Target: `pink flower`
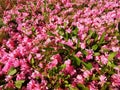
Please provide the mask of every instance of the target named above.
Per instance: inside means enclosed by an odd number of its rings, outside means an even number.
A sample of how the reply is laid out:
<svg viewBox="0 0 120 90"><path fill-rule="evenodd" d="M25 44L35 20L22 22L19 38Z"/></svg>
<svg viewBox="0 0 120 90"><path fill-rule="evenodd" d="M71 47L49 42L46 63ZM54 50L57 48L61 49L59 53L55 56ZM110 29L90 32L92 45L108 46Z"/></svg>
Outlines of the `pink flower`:
<svg viewBox="0 0 120 90"><path fill-rule="evenodd" d="M13 66L15 67L19 67L20 65L20 64L19 60L15 59L17 60L14 60Z"/></svg>
<svg viewBox="0 0 120 90"><path fill-rule="evenodd" d="M20 66L22 67L20 67L22 71L28 71L30 68L27 63L26 59L21 59L20 62Z"/></svg>
<svg viewBox="0 0 120 90"><path fill-rule="evenodd" d="M69 28L65 30L67 31L65 32L71 33L72 30Z"/></svg>
<svg viewBox="0 0 120 90"><path fill-rule="evenodd" d="M84 79L82 75L77 75L76 80L77 83L79 83L83 84L84 83Z"/></svg>
<svg viewBox="0 0 120 90"><path fill-rule="evenodd" d="M60 55L58 54L54 55L53 54L53 59L57 59L59 63L63 60L62 59Z"/></svg>
<svg viewBox="0 0 120 90"><path fill-rule="evenodd" d="M13 50L15 45L13 40L9 39L6 44L11 50Z"/></svg>
<svg viewBox="0 0 120 90"><path fill-rule="evenodd" d="M89 86L88 84L89 90L99 90L97 87L97 82L95 81L91 81L93 82L90 82Z"/></svg>
<svg viewBox="0 0 120 90"><path fill-rule="evenodd" d="M16 80L25 80L25 73L23 72L19 73L21 74L17 74Z"/></svg>
<svg viewBox="0 0 120 90"><path fill-rule="evenodd" d="M63 63L66 64L66 66L64 70L62 71L66 74L70 74L71 76L75 74L76 72L76 71L72 65L71 64L71 60L68 60Z"/></svg>
<svg viewBox="0 0 120 90"><path fill-rule="evenodd" d="M111 78L112 86L117 87L115 86L120 87L120 74L113 74Z"/></svg>
<svg viewBox="0 0 120 90"><path fill-rule="evenodd" d="M81 48L84 49L86 48L86 44L84 43L80 43Z"/></svg>
<svg viewBox="0 0 120 90"><path fill-rule="evenodd" d="M9 69L13 66L13 63L10 61L8 61L4 66L2 69L3 72L6 73L10 70Z"/></svg>
<svg viewBox="0 0 120 90"><path fill-rule="evenodd" d="M100 84L102 87L104 84L107 80L107 79L105 75L100 75L99 79L100 79L99 85Z"/></svg>
<svg viewBox="0 0 120 90"><path fill-rule="evenodd" d="M120 51L119 51L116 56L119 60L120 58Z"/></svg>
<svg viewBox="0 0 120 90"><path fill-rule="evenodd" d="M86 60L89 60L93 58L93 51L91 50L87 50L87 53Z"/></svg>
<svg viewBox="0 0 120 90"><path fill-rule="evenodd" d="M36 53L36 58L39 60L41 60L43 56L39 53Z"/></svg>
<svg viewBox="0 0 120 90"><path fill-rule="evenodd" d="M101 63L106 65L108 61L108 57L103 55L100 56L101 60Z"/></svg>
<svg viewBox="0 0 120 90"><path fill-rule="evenodd" d="M92 76L92 72L87 70L83 72L83 77L86 78L88 78L91 74Z"/></svg>
<svg viewBox="0 0 120 90"><path fill-rule="evenodd" d="M119 47L117 47L113 46L112 48L113 52L115 52L119 51Z"/></svg>
<svg viewBox="0 0 120 90"><path fill-rule="evenodd" d="M29 80L31 81L27 84L27 90L40 90L40 85L33 80Z"/></svg>
<svg viewBox="0 0 120 90"><path fill-rule="evenodd" d="M5 86L5 88L10 88L14 89L15 88L14 83L13 81L9 81Z"/></svg>
<svg viewBox="0 0 120 90"><path fill-rule="evenodd" d="M69 39L65 44L73 48L73 41Z"/></svg>
<svg viewBox="0 0 120 90"><path fill-rule="evenodd" d="M32 74L31 76L34 80L36 77L39 77L40 79L41 75L38 71L35 70Z"/></svg>
<svg viewBox="0 0 120 90"><path fill-rule="evenodd" d="M58 63L58 61L59 60L56 59L52 60L52 61L48 63L47 67L50 69L51 69L57 65Z"/></svg>
<svg viewBox="0 0 120 90"><path fill-rule="evenodd" d="M8 75L7 77L6 75L5 81L7 81L7 82L11 80L12 80L12 78L13 76Z"/></svg>
<svg viewBox="0 0 120 90"><path fill-rule="evenodd" d="M79 50L76 54L77 57L81 57L82 55L82 54Z"/></svg>

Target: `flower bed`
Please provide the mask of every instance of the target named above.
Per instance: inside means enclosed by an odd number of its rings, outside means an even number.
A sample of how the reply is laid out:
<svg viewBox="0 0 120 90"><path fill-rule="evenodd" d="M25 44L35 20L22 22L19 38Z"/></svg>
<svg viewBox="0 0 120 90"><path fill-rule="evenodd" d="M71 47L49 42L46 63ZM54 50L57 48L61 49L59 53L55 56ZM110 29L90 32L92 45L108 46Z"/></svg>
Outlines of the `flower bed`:
<svg viewBox="0 0 120 90"><path fill-rule="evenodd" d="M22 2L22 0L19 0L12 8L4 10L3 18L0 19L0 88L7 90L17 90L15 89L24 90L119 90L120 88L120 27L119 23L120 13L120 0L29 0Z"/></svg>

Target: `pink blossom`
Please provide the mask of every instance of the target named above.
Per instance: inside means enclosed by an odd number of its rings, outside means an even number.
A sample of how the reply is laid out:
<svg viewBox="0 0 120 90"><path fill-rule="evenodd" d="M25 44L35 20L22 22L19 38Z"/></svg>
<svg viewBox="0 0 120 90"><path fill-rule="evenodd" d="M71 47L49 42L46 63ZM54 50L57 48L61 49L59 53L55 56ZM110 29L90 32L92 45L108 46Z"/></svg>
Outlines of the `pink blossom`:
<svg viewBox="0 0 120 90"><path fill-rule="evenodd" d="M82 55L82 54L79 50L76 54L77 57L81 57Z"/></svg>
<svg viewBox="0 0 120 90"><path fill-rule="evenodd" d="M28 65L26 60L25 59L21 59L20 62L21 70L24 71L28 71L30 68Z"/></svg>
<svg viewBox="0 0 120 90"><path fill-rule="evenodd" d="M58 63L58 61L59 60L56 59L52 60L52 61L48 63L47 67L50 69L51 69L57 65Z"/></svg>
<svg viewBox="0 0 120 90"><path fill-rule="evenodd" d="M100 79L99 85L100 84L102 87L104 85L107 80L106 76L104 75L100 75L99 79Z"/></svg>
<svg viewBox="0 0 120 90"><path fill-rule="evenodd" d="M79 83L83 84L84 83L84 79L82 75L77 75L76 80L77 78L76 82Z"/></svg>
<svg viewBox="0 0 120 90"><path fill-rule="evenodd" d="M69 74L72 76L73 75L77 72L76 71L72 65L71 64L71 60L68 60L63 63L66 64L66 66L64 70L63 71L64 73Z"/></svg>
<svg viewBox="0 0 120 90"><path fill-rule="evenodd" d="M20 65L20 64L19 60L15 59L17 60L14 60L13 66L15 67L19 67Z"/></svg>
<svg viewBox="0 0 120 90"><path fill-rule="evenodd" d="M27 90L40 90L40 85L33 80L31 80L27 85Z"/></svg>
<svg viewBox="0 0 120 90"><path fill-rule="evenodd" d="M11 89L15 88L14 83L13 81L9 81L5 86L5 88L13 88Z"/></svg>
<svg viewBox="0 0 120 90"><path fill-rule="evenodd" d="M84 49L86 48L86 44L84 43L80 43L81 48Z"/></svg>
<svg viewBox="0 0 120 90"><path fill-rule="evenodd" d="M13 65L12 61L8 61L4 66L2 69L3 72L7 73L12 66Z"/></svg>
<svg viewBox="0 0 120 90"><path fill-rule="evenodd" d="M93 58L93 51L91 50L87 50L87 53L86 60L89 60Z"/></svg>
<svg viewBox="0 0 120 90"><path fill-rule="evenodd" d="M117 47L113 46L112 48L113 52L115 52L119 51L119 47Z"/></svg>
<svg viewBox="0 0 120 90"><path fill-rule="evenodd" d="M101 60L102 65L103 64L107 64L108 60L108 57L103 55L100 56Z"/></svg>
<svg viewBox="0 0 120 90"><path fill-rule="evenodd" d="M112 86L117 87L115 86L119 87L120 85L120 74L114 74L114 76L113 74L111 78L112 80Z"/></svg>
<svg viewBox="0 0 120 90"><path fill-rule="evenodd" d="M12 80L12 78L13 76L8 75L7 77L6 75L5 81L7 81L7 82L11 80Z"/></svg>
<svg viewBox="0 0 120 90"><path fill-rule="evenodd" d="M91 74L92 76L92 72L87 70L83 72L83 77L86 78L88 78Z"/></svg>
<svg viewBox="0 0 120 90"><path fill-rule="evenodd" d="M72 40L69 39L65 44L71 47L73 47L73 43Z"/></svg>
<svg viewBox="0 0 120 90"><path fill-rule="evenodd" d="M6 45L12 50L13 50L15 45L13 41L14 40L11 40L7 41Z"/></svg>
<svg viewBox="0 0 120 90"><path fill-rule="evenodd" d="M40 79L41 74L37 71L36 70L32 73L31 77L34 79L39 77Z"/></svg>
<svg viewBox="0 0 120 90"><path fill-rule="evenodd" d="M25 80L25 73L23 72L19 73L21 74L17 74L16 80Z"/></svg>
<svg viewBox="0 0 120 90"><path fill-rule="evenodd" d="M90 82L90 84L88 86L90 90L100 90L97 88L97 84L96 86L97 82L95 81L94 81Z"/></svg>
<svg viewBox="0 0 120 90"><path fill-rule="evenodd" d="M63 60L62 59L60 55L58 54L54 55L53 55L52 59L57 59L59 63Z"/></svg>
<svg viewBox="0 0 120 90"><path fill-rule="evenodd" d="M116 56L119 60L120 58L120 51L119 51Z"/></svg>

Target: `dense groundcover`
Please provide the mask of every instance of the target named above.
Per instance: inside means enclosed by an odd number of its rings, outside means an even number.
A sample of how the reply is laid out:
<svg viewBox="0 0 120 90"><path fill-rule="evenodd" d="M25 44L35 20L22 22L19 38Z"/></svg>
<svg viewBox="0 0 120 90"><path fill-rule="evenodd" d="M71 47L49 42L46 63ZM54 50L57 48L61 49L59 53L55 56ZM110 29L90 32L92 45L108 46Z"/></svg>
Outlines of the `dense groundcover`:
<svg viewBox="0 0 120 90"><path fill-rule="evenodd" d="M15 5L9 6L5 9L2 17L0 20L0 90L120 90L120 22L120 0L25 0L18 0Z"/></svg>

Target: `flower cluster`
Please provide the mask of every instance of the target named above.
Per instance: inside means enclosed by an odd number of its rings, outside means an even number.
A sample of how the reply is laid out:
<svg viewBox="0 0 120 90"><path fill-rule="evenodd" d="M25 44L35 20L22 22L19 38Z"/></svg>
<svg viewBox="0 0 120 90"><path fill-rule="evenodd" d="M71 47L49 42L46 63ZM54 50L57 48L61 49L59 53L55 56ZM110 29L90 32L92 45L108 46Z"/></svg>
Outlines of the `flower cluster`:
<svg viewBox="0 0 120 90"><path fill-rule="evenodd" d="M108 90L116 90L120 89L120 29L119 31L120 26L118 25L120 16L120 0L25 0L17 0L15 5L12 8L4 10L3 18L0 19L0 89L10 90L14 90L18 89L23 90Z"/></svg>

